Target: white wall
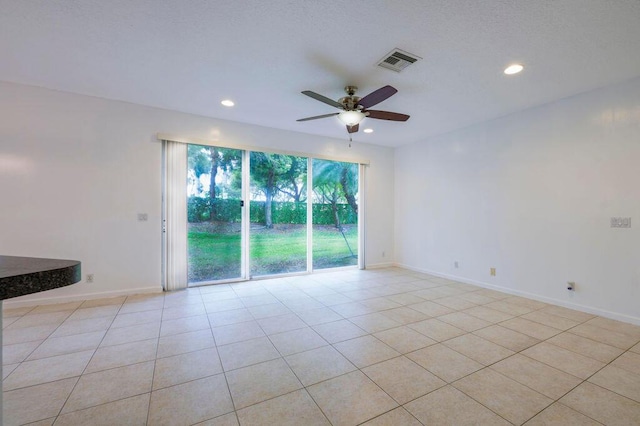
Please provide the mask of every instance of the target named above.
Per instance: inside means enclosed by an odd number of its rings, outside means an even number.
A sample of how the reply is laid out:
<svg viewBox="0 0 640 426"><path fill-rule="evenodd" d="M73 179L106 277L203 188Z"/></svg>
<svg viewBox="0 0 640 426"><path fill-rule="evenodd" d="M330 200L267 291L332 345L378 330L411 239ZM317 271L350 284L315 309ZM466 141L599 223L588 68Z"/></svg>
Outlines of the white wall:
<svg viewBox="0 0 640 426"><path fill-rule="evenodd" d="M367 231L365 259L368 266L386 263L393 255L393 207L389 200L393 193L393 149L354 143L351 149L345 139L332 139L208 118L131 104L0 82L0 254L9 255L76 259L82 262L83 277L88 273L96 274L94 284L83 283L11 300L7 304L38 300L43 302L161 290L161 143L154 138L158 132L217 140L222 142L353 159L368 159L365 227ZM149 222L137 222L137 213L149 213Z"/></svg>
<svg viewBox="0 0 640 426"><path fill-rule="evenodd" d="M639 79L576 96L397 149L395 190L396 200L395 252L397 264L506 290L632 322L640 322L640 83ZM632 229L610 229L610 217L632 217ZM566 281L576 281L577 287L573 294L564 289ZM498 269L495 278L489 275L490 267Z"/></svg>

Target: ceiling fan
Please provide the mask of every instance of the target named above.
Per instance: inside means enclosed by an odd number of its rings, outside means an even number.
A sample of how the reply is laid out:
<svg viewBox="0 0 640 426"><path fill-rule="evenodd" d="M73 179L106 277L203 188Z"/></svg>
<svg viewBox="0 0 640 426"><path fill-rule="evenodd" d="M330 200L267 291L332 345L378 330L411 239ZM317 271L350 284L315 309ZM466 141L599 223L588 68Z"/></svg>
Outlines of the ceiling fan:
<svg viewBox="0 0 640 426"><path fill-rule="evenodd" d="M361 98L355 95L357 88L356 86L346 86L344 89L347 95L336 101L319 94L312 91L304 91L300 93L329 105L342 110L343 111L327 114L303 118L296 121L300 122L336 116L346 125L347 130L350 134L358 132L359 128L359 124L365 117L379 119L394 121L407 121L410 116L405 114L376 110L367 109L387 99L397 93L397 89L387 85Z"/></svg>

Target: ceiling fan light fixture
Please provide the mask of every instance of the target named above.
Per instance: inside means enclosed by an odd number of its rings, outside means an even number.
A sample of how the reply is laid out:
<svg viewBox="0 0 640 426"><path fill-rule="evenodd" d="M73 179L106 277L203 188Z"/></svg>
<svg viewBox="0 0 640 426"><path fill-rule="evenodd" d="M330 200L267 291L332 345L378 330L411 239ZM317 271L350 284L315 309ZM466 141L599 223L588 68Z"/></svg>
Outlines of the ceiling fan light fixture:
<svg viewBox="0 0 640 426"><path fill-rule="evenodd" d="M354 126L360 123L364 119L366 115L359 111L344 111L339 113L338 117L342 123L348 126Z"/></svg>

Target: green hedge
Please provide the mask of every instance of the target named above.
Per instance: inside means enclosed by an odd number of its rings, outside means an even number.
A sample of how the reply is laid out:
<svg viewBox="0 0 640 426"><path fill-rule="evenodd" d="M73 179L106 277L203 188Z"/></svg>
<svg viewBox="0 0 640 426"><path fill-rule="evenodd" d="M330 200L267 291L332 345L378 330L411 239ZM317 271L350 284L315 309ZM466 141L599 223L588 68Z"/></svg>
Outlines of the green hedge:
<svg viewBox="0 0 640 426"><path fill-rule="evenodd" d="M241 222L241 210L239 206L240 200L220 199L215 201L214 217L213 221L230 222ZM188 198L187 209L188 219L189 223L198 222L210 221L211 212L210 207L210 201L208 198L204 198L192 196Z"/></svg>
<svg viewBox="0 0 640 426"><path fill-rule="evenodd" d="M272 202L272 219L274 224L306 224L306 213L307 207L306 202ZM232 199L221 199L215 201L214 221L227 222L241 222L241 216L240 201ZM188 197L188 222L201 222L210 220L210 200L206 198L194 197ZM319 204L313 203L313 223L321 225L334 225L334 220L331 204ZM342 224L357 224L357 216L348 204L337 204L338 216ZM250 220L254 223L265 223L264 202L250 202Z"/></svg>

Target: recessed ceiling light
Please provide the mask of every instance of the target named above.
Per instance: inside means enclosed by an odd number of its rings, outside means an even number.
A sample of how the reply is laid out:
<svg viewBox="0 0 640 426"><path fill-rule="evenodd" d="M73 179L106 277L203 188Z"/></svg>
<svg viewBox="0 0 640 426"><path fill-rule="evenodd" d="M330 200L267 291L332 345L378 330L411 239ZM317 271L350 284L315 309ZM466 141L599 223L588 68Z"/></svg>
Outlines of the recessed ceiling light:
<svg viewBox="0 0 640 426"><path fill-rule="evenodd" d="M524 69L523 65L519 64L513 64L504 69L504 72L505 74L510 75L516 74L520 72Z"/></svg>
<svg viewBox="0 0 640 426"><path fill-rule="evenodd" d="M365 133L373 133L373 129L369 128L367 128L362 131Z"/></svg>
<svg viewBox="0 0 640 426"><path fill-rule="evenodd" d="M231 100L228 99L221 101L221 103L224 106L228 107L232 107L236 104Z"/></svg>

